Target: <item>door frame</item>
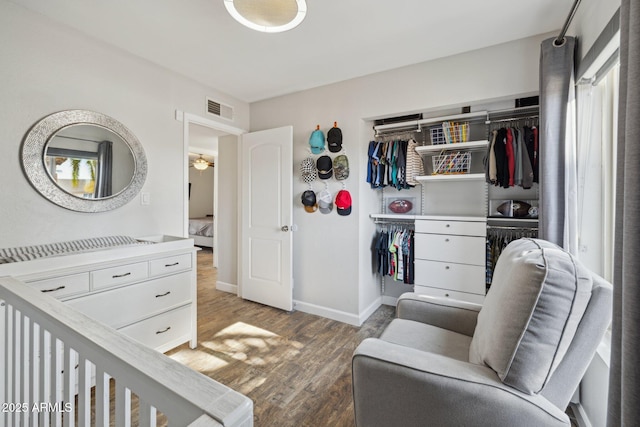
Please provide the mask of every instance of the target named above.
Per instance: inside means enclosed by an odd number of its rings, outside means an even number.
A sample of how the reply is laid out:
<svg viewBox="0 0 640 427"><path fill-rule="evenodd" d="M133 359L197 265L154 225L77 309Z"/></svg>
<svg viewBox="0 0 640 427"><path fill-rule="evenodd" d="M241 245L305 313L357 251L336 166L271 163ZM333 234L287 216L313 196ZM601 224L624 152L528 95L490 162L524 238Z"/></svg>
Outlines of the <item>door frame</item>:
<svg viewBox="0 0 640 427"><path fill-rule="evenodd" d="M183 237L188 237L189 199L189 191L188 187L189 183L189 124L195 124L238 137L247 132L247 130L215 121L195 114L184 112L180 110L175 110L175 119L183 123ZM218 222L214 220L214 266L218 266L218 251L216 250L218 234ZM217 170L214 170L215 178L215 184L218 185ZM217 198L214 193L214 206L217 210ZM240 285L238 282L238 296L240 291Z"/></svg>

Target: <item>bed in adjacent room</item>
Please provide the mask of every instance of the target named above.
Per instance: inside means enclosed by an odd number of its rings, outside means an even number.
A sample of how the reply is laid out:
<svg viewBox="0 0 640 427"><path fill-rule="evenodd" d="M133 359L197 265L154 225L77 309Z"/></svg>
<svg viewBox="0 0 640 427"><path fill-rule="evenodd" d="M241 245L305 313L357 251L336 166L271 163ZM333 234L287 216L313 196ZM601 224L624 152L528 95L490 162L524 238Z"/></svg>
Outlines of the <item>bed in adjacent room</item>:
<svg viewBox="0 0 640 427"><path fill-rule="evenodd" d="M194 239L194 244L198 246L209 247L213 248L213 224L214 216L205 216L207 217L195 218L190 218L188 231L189 237Z"/></svg>

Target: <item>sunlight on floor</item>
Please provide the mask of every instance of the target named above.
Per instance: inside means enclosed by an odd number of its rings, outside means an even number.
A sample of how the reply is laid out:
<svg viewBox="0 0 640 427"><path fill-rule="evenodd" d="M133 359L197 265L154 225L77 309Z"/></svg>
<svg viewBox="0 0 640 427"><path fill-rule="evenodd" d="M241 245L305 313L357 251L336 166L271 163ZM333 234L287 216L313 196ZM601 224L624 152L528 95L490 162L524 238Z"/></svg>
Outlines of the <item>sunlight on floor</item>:
<svg viewBox="0 0 640 427"><path fill-rule="evenodd" d="M217 333L211 341L202 342L201 345L213 351L221 353L252 366L264 366L270 363L292 358L297 355L302 347L301 343L294 341L290 341L272 332L243 322L236 322Z"/></svg>
<svg viewBox="0 0 640 427"><path fill-rule="evenodd" d="M204 351L195 349L182 349L171 355L169 357L182 364L188 366L190 365L205 366L207 370L213 371L228 365L228 362Z"/></svg>

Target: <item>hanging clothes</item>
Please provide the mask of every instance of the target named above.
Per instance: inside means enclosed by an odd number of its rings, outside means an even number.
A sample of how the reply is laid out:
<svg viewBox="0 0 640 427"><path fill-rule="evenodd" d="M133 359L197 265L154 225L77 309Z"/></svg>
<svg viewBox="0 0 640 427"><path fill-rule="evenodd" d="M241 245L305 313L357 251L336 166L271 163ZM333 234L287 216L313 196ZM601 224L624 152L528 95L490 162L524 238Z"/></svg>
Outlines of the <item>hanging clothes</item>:
<svg viewBox="0 0 640 427"><path fill-rule="evenodd" d="M408 284L413 284L415 275L414 270L414 262L415 258L414 249L414 231L406 227L393 225L389 231L384 228L378 232L374 240L373 251L373 255L375 268L378 274L390 277L394 280Z"/></svg>
<svg viewBox="0 0 640 427"><path fill-rule="evenodd" d="M408 141L407 147L406 166L406 181L408 185L413 186L419 185L417 181L416 182L416 177L425 175L425 172L423 160L421 156L416 149L418 144L413 138Z"/></svg>
<svg viewBox="0 0 640 427"><path fill-rule="evenodd" d="M527 189L531 188L533 183L537 183L539 170L538 159L539 144L538 139L538 131L536 127L524 126L520 127L504 127L491 131L489 145L485 162L485 181L499 187L507 188L517 186Z"/></svg>
<svg viewBox="0 0 640 427"><path fill-rule="evenodd" d="M387 186L392 186L399 190L411 188L416 185L406 178L410 176L414 182L420 171L414 172L415 167L413 163L411 165L411 175L408 176L407 160L409 156L413 157L414 153L409 153L409 142L405 140L394 140L390 141L370 141L368 151L367 183L374 189L383 188ZM414 148L415 156L418 155ZM415 163L415 159L410 161Z"/></svg>

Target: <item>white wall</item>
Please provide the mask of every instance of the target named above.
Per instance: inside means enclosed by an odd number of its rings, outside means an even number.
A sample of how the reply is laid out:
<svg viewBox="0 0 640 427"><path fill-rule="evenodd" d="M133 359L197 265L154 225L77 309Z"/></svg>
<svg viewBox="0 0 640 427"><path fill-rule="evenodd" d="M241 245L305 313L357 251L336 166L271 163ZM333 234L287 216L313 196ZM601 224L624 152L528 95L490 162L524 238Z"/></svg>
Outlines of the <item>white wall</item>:
<svg viewBox="0 0 640 427"><path fill-rule="evenodd" d="M294 297L297 309L319 313L358 325L378 305L381 297L379 278L372 273L370 245L376 229L368 215L380 209L379 194L366 185L367 143L373 135L370 119L454 106L458 107L496 98L513 98L538 92L539 45L545 36L539 36L343 82L251 104L251 131L291 124L294 128L294 221L300 228L294 235ZM326 133L335 120L342 129L345 149L350 161L350 176L346 183L354 202L352 214L348 216L309 214L302 209L299 196L307 187L300 179L299 164L309 153L308 137L318 123ZM342 187L336 180L329 185L333 194ZM317 183L314 188L318 192L323 187Z"/></svg>
<svg viewBox="0 0 640 427"><path fill-rule="evenodd" d="M5 183L0 190L0 248L114 234L140 235L155 234L181 235L186 220L183 216L183 201L184 193L182 124L174 119L176 109L205 116L205 97L210 96L234 107L237 127L248 128L249 112L248 105L155 65L78 33L4 0L0 0L0 82L0 157L4 160L0 172L0 182ZM30 186L20 168L20 149L23 138L32 125L48 114L65 109L88 109L104 113L120 121L136 135L145 149L148 162L148 175L143 191L151 193L151 206L142 206L138 198L114 211L95 214L72 212L50 203Z"/></svg>
<svg viewBox="0 0 640 427"><path fill-rule="evenodd" d="M238 137L231 135L220 137L218 143L219 159L216 167L218 171L218 181L217 190L218 204L216 213L218 240L218 248L213 249L217 252L218 260L217 286L221 285L227 290L234 289L238 284L237 280L238 260L238 219L239 215L238 194Z"/></svg>

